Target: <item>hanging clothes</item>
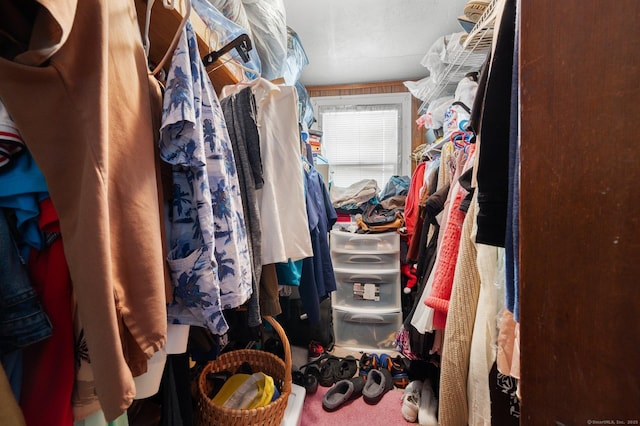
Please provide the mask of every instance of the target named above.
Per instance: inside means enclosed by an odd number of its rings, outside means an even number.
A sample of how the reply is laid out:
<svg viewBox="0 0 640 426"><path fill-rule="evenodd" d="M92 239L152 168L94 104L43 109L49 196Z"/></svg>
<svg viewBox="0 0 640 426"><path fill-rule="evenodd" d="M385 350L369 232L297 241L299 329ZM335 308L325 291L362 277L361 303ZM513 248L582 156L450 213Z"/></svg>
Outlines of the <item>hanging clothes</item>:
<svg viewBox="0 0 640 426"><path fill-rule="evenodd" d="M435 269L434 281L429 295L423 302L435 310L433 324L435 329L444 329L445 327L449 303L460 245L462 226L467 212L460 209L463 200L469 193L458 179L452 189L454 196L449 213L446 226ZM468 145L467 150L467 159L462 170L462 175L471 168L475 160L474 153L476 145Z"/></svg>
<svg viewBox="0 0 640 426"><path fill-rule="evenodd" d="M66 256L94 366L97 393L107 420L116 419L130 405L135 394L133 377L146 371L146 360L164 345L166 338L166 303L159 200L154 149L155 130L152 115L152 104L160 101L158 84L150 80L134 3L126 0L57 2L49 0L33 1L35 17L23 8L11 9L0 17L0 29L17 41L10 56L0 58L0 80L12 83L0 85L0 96L43 174L60 220Z"/></svg>
<svg viewBox="0 0 640 426"><path fill-rule="evenodd" d="M39 202L49 196L45 179L30 153L25 147L18 153L11 155L11 160L0 169L0 207L9 209L15 218L17 231L19 239L18 243L22 257L26 263L31 248L42 249L46 246L41 230L38 225L38 218L40 213ZM0 99L0 144L24 144L21 134L15 123L8 113L5 106Z"/></svg>
<svg viewBox="0 0 640 426"><path fill-rule="evenodd" d="M433 320L434 310L422 302L430 294L434 278L435 264L438 258L442 231L446 223L442 220L446 217L445 210L448 204L451 185L455 168L454 148L452 142L447 142L442 146L440 164L438 171L437 189L435 194L427 200L428 211L432 217L430 221L431 225L427 229L426 239L429 243L431 256L427 258L419 257L418 266L419 276L424 283L418 293L418 300L411 318L411 324L418 333L422 334L433 331ZM438 225L433 224L434 220Z"/></svg>
<svg viewBox="0 0 640 426"><path fill-rule="evenodd" d="M301 172L302 165L300 155L300 139L297 116L298 106L297 95L294 87L275 85L262 77L251 85L256 100L258 133L260 137L260 149L263 167L264 185L258 192L258 197L263 233L261 258L263 265L301 259L313 256L305 203L303 176ZM223 88L221 96L225 97L242 90L245 86L240 84Z"/></svg>
<svg viewBox="0 0 640 426"><path fill-rule="evenodd" d="M40 213L39 223L42 233L48 237L46 247L41 250L32 249L28 266L30 279L52 323L53 332L50 337L24 349L24 357L23 382L20 403L27 425L37 425L66 426L73 423L72 396L75 380L75 369L74 336L72 312L72 285L64 253L64 247L60 233L59 221L51 199L47 198L40 203ZM51 384L56 384L52 393Z"/></svg>
<svg viewBox="0 0 640 426"><path fill-rule="evenodd" d="M422 181L412 180L409 192L418 190L417 195L417 199L411 202L417 203L417 209L415 227L413 235L408 236L409 244L407 252L407 262L414 263L418 261L421 250L423 250L426 244L423 240L427 237L423 232L426 228L428 232L430 224L425 222L425 207L427 199L437 190L437 176L440 163L440 159L436 158L426 163ZM407 196L407 204L409 201L409 196Z"/></svg>
<svg viewBox="0 0 640 426"><path fill-rule="evenodd" d="M331 258L328 238L330 229L337 222L337 215L321 175L312 165L305 162L306 205L309 222L309 228L313 249L313 257L303 259L302 272L299 290L303 306L312 325L320 323L320 302L329 297L331 292L336 291L337 287Z"/></svg>
<svg viewBox="0 0 640 426"><path fill-rule="evenodd" d="M442 424L455 425L467 425L468 417L467 382L473 327L475 319L480 287L480 278L477 267L477 251L475 245L474 225L476 217L476 201L473 197L463 225L459 256L457 261L449 306L449 312L445 331L441 364L439 410L439 419Z"/></svg>
<svg viewBox="0 0 640 426"><path fill-rule="evenodd" d="M490 66L484 69L486 84L483 94L480 122L476 132L483 141L479 154L477 175L478 185L478 227L477 242L501 247L505 246L509 192L509 156L511 113L512 79L514 54L515 22L515 0L503 0L498 2L493 44L493 50Z"/></svg>
<svg viewBox="0 0 640 426"><path fill-rule="evenodd" d="M424 185L424 176L427 164L426 162L421 162L416 168L411 178L410 188L407 195L404 212L406 231L406 237L410 247L414 236L414 230L416 227L419 220L419 203ZM409 254L408 258L413 258Z"/></svg>
<svg viewBox="0 0 640 426"><path fill-rule="evenodd" d="M223 334L229 329L221 310L235 308L249 299L252 289L252 275L242 203L234 156L219 101L199 55L196 37L191 25L187 22L174 53L167 80L164 102L160 144L162 160L172 165L174 189L170 222L168 263L174 288L174 302L168 306L168 317L170 322L208 327L213 334Z"/></svg>
<svg viewBox="0 0 640 426"><path fill-rule="evenodd" d="M477 244L477 262L480 279L480 289L471 345L468 383L469 425L491 425L491 399L487 391L490 387L489 376L496 357L496 349L498 333L498 316L504 306L504 250L496 247L483 244Z"/></svg>
<svg viewBox="0 0 640 426"><path fill-rule="evenodd" d="M262 188L264 182L263 177L259 137L255 119L257 112L255 108L255 100L250 88L245 88L239 92L220 100L233 150L242 200L243 213L247 231L247 240L250 257L252 261L252 293L248 306L248 325L252 328L261 324L261 315L259 301L260 294L259 286L262 270L261 248L262 244L262 228L256 190Z"/></svg>
<svg viewBox="0 0 640 426"><path fill-rule="evenodd" d="M0 358L13 352L17 352L23 348L46 339L52 335L52 326L50 320L41 304L29 278L25 267L22 263L14 240L11 235L10 227L4 211L0 208L0 302L2 306L0 313L0 332L2 336L2 341L0 345Z"/></svg>

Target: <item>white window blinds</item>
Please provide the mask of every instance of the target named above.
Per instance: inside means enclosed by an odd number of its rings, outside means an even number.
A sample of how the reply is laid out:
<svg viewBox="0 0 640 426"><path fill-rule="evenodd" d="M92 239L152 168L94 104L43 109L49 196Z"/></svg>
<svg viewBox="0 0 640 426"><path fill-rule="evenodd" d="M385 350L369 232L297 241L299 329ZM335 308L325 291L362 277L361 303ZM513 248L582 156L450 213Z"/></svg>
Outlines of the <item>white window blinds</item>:
<svg viewBox="0 0 640 426"><path fill-rule="evenodd" d="M331 166L333 185L344 187L363 179L375 179L381 189L392 176L398 174L401 168L401 126L402 104L386 104L384 105L321 105L318 112L323 133L322 141L324 153Z"/></svg>

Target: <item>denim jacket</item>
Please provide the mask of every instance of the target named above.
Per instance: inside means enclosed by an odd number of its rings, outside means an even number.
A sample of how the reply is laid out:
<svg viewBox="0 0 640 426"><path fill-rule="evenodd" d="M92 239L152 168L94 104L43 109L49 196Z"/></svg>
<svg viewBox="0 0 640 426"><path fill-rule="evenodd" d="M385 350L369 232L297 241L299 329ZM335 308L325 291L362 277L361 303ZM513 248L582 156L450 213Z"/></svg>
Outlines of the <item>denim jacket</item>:
<svg viewBox="0 0 640 426"><path fill-rule="evenodd" d="M17 247L12 237L5 213L0 210L0 357L11 352L47 338L52 335L52 326L38 299L36 291L32 287L25 269L19 256Z"/></svg>

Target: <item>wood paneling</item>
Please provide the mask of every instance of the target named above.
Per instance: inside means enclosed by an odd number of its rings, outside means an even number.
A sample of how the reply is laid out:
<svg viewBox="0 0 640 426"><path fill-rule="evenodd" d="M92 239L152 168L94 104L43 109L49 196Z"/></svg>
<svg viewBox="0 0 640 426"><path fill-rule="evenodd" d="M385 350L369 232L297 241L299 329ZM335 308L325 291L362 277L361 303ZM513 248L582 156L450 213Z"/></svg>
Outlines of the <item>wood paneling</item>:
<svg viewBox="0 0 640 426"><path fill-rule="evenodd" d="M319 86L310 86L306 87L310 97L335 96L362 95L392 93L408 93L408 91L401 81L392 81L390 82L385 82L345 85ZM421 101L412 96L411 107L411 141L412 151L418 146L425 142L425 131L417 129L416 121L418 117L418 111ZM412 161L412 173L415 165Z"/></svg>
<svg viewBox="0 0 640 426"><path fill-rule="evenodd" d="M622 0L611 4L593 0L521 1L521 216L521 359L522 425L582 425L610 421L614 424L636 424L640 417L640 377L638 358L640 343L640 212L636 191L640 178L640 146L632 135L634 122L639 118L640 34L637 25L640 20L640 1Z"/></svg>

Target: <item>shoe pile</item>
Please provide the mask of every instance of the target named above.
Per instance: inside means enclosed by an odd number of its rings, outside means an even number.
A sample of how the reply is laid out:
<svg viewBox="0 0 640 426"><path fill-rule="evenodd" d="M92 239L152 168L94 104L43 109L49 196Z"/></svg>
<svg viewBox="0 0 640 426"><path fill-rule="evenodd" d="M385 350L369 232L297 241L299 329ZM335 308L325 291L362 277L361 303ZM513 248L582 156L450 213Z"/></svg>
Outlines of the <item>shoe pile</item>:
<svg viewBox="0 0 640 426"><path fill-rule="evenodd" d="M399 355L393 358L386 354L364 353L363 354L360 359L359 366L359 375L365 379L370 371L374 369L384 370L385 369L390 372L393 380L393 385L398 388L403 389L409 384L408 369L408 364L407 359Z"/></svg>

